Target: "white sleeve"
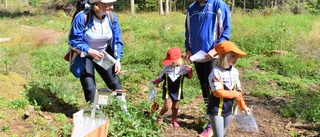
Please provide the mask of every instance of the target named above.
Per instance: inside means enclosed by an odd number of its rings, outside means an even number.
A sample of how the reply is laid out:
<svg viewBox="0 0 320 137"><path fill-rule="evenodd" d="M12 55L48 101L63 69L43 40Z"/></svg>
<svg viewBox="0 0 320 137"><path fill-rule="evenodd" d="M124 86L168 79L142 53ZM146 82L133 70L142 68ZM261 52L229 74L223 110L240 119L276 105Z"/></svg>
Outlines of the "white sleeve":
<svg viewBox="0 0 320 137"><path fill-rule="evenodd" d="M186 66L181 66L181 70L182 74L180 75L184 75L188 74L187 69L186 71Z"/></svg>
<svg viewBox="0 0 320 137"><path fill-rule="evenodd" d="M209 75L208 80L211 91L219 90L220 89L224 89L222 82L221 83L221 78L219 74L219 70L218 70L214 68Z"/></svg>
<svg viewBox="0 0 320 137"><path fill-rule="evenodd" d="M163 68L159 76L159 78L162 78L166 69L166 67L163 67Z"/></svg>
<svg viewBox="0 0 320 137"><path fill-rule="evenodd" d="M240 80L239 77L239 73L237 69L236 68L235 74L236 78L235 76L236 80L236 84L235 82L236 86L235 89L238 90L242 91L241 86ZM235 68L234 67L234 69L235 69Z"/></svg>

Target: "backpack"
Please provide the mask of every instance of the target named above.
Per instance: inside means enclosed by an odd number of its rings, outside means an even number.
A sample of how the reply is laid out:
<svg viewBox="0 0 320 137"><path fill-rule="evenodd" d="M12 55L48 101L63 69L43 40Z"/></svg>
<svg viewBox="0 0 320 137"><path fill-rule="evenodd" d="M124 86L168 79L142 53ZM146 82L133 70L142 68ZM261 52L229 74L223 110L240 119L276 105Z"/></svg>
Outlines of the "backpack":
<svg viewBox="0 0 320 137"><path fill-rule="evenodd" d="M88 3L88 0L77 0L76 9L75 13L73 15L71 22L71 24L73 20L76 15L81 11L87 9L91 8L90 7Z"/></svg>

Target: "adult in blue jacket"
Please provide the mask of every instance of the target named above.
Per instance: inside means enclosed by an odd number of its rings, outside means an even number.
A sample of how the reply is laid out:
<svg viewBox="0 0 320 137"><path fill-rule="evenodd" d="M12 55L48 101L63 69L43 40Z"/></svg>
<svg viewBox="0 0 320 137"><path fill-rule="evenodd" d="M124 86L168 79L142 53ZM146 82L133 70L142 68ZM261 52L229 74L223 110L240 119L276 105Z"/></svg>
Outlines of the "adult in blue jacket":
<svg viewBox="0 0 320 137"><path fill-rule="evenodd" d="M94 70L96 70L102 78L109 89L114 90L122 90L122 88L118 75L121 69L120 61L122 57L123 49L123 44L121 34L121 30L118 21L117 17L110 11L114 8L113 3L117 0L88 0L91 4L90 9L87 13L86 10L80 12L74 17L71 28L69 36L69 44L73 50L79 53L71 60L71 71L81 82L82 87L84 91L85 98L87 102L93 103L96 89L96 86ZM111 55L116 59L116 63L111 67L107 70L102 67L92 60L100 60L104 58L104 51Z"/></svg>
<svg viewBox="0 0 320 137"><path fill-rule="evenodd" d="M194 62L195 67L202 90L203 99L207 107L208 104L210 92L209 87L208 77L213 67L213 64L217 57L213 56L217 53L214 49L217 43L228 40L230 40L231 22L230 11L229 7L226 3L221 0L198 0L189 6L188 11L186 16L185 29L185 38L186 60L191 63L190 57L196 53L201 50L206 53L204 61ZM199 136L205 137L212 135L212 129L210 123L205 129Z"/></svg>

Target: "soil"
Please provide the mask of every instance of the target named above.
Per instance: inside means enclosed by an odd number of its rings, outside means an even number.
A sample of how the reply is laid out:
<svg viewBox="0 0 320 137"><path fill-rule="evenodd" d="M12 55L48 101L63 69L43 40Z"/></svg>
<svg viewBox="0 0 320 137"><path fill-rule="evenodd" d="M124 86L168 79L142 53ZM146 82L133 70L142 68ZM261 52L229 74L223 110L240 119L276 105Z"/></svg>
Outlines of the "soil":
<svg viewBox="0 0 320 137"><path fill-rule="evenodd" d="M252 112L257 124L259 132L258 133L248 132L243 132L236 122L234 118L232 118L231 122L227 129L226 137L290 137L294 136L309 137L320 137L320 133L313 131L305 129L297 128L292 126L295 120L291 118L286 118L282 116L276 106L286 103L290 98L275 97L277 98L264 99L251 96L249 92L244 92L244 99L248 107L251 108ZM201 94L192 100L192 104L186 104L179 107L178 121L180 125L180 128L174 128L171 123L170 111L165 121L167 123L162 129L164 137L183 137L188 136L194 137L200 135L203 129L210 120L204 118L205 110L200 106L204 104L203 99ZM241 80L242 84L249 88L253 85L254 81L247 81ZM243 70L239 69L241 75ZM202 126L203 128L198 128Z"/></svg>
<svg viewBox="0 0 320 137"><path fill-rule="evenodd" d="M255 133L245 132L241 131L241 129L237 124L233 117L232 120L227 130L226 136L229 137L288 137L292 136L291 133L294 130L298 132L304 132L304 131L292 128L285 129L285 127L290 121L290 119L284 118L274 109L270 106L265 105L260 99L249 96L244 100L247 100L247 105L253 110L253 114L255 119L258 126L259 133ZM163 127L163 135L167 137L175 137L192 136L196 136L201 133L204 129L195 129L192 127L201 127L201 124L205 126L208 120L200 117L204 115L204 110L201 110L200 103L203 103L203 100L201 96L197 96L194 100L192 104L188 104L180 106L179 116L178 117L178 121L180 125L180 128L173 128L169 121L171 120L170 116L167 117L166 121L168 124Z"/></svg>
<svg viewBox="0 0 320 137"><path fill-rule="evenodd" d="M278 110L274 106L279 103L283 102L283 99L275 99L265 100L253 97L247 93L243 96L247 104L253 111L254 116L259 129L259 133L248 133L242 132L240 128L237 125L236 121L233 118L227 130L226 137L291 137L293 132L299 133L299 136L306 136L313 137L320 136L320 133L313 132L303 129L298 129L290 126L290 119L282 117ZM186 104L180 106L178 120L181 128L174 128L170 123L170 112L167 113L162 128L163 136L168 137L195 137L202 132L203 128L206 124L208 120L204 118L203 100L201 94L193 99L191 105L190 103ZM31 121L33 121L39 117L43 117L48 122L52 121L55 116L55 112L35 112L33 107L29 107L31 108L25 112L18 112L13 109L7 109L0 107L1 113L0 126L2 127L5 125L10 125L10 130L16 133L24 134L29 132L33 130L34 126ZM10 85L10 89L7 88L4 93L9 93L12 95L20 93L14 93L20 90L21 91L23 86L26 82L18 75L14 74L10 74L7 76L0 75L0 85L7 85L9 84L4 82L15 83ZM72 117L68 117L68 122L72 121ZM4 98L4 100L9 100L9 98ZM1 128L0 133L4 131ZM6 119L11 119L7 122ZM248 81L244 81L245 84ZM5 114L2 112L6 112Z"/></svg>
<svg viewBox="0 0 320 137"><path fill-rule="evenodd" d="M233 118L228 128L226 136L229 137L291 137L293 132L299 133L299 136L306 136L313 137L320 136L320 134L315 132L310 131L303 129L298 129L290 126L290 119L282 117L278 110L274 107L278 104L285 102L285 98L276 98L268 100L264 100L259 98L253 97L248 93L245 93L244 98L248 106L252 109L257 125L258 125L259 133L246 133L242 131L237 125L236 121ZM208 120L204 118L205 111L202 106L203 106L203 100L200 94L191 101L192 103L181 105L179 110L178 121L180 125L180 128L174 128L170 123L170 111L165 116L164 123L162 127L163 136L168 137L182 137L186 136L191 137L195 137L202 132L204 126L207 124ZM41 111L43 112L35 112L33 107L29 107L31 108L25 112L17 112L13 109L8 109L0 108L2 117L0 120L0 126L3 127L3 124L12 126L10 130L18 133L24 134L33 130L34 125L30 123L39 117L43 117L48 122L52 121L55 116L55 112ZM19 97L17 91L21 91L26 81L21 77L19 75L11 73L7 76L0 75L0 85L9 85L5 82L13 83L9 87L5 89L5 86L1 88L6 90L4 90L3 94L9 94L13 96L9 98L4 98L4 100L9 100L10 98ZM68 124L72 119L71 111L68 117ZM250 85L251 81L243 81L244 84ZM10 115L10 124L5 121L6 117L9 118ZM76 110L72 110L73 113ZM1 112L6 112L5 114Z"/></svg>

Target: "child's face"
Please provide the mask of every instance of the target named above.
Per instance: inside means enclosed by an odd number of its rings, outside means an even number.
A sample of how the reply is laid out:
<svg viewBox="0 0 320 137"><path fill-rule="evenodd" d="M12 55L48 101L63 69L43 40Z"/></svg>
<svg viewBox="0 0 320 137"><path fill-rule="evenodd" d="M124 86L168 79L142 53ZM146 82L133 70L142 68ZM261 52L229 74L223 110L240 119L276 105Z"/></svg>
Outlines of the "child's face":
<svg viewBox="0 0 320 137"><path fill-rule="evenodd" d="M177 59L173 62L172 63L170 66L175 66L173 67L177 66L181 66L183 64L182 60L183 62L182 58L178 58L180 59Z"/></svg>
<svg viewBox="0 0 320 137"><path fill-rule="evenodd" d="M171 66L177 66L178 63L175 61L173 62L172 62Z"/></svg>
<svg viewBox="0 0 320 137"><path fill-rule="evenodd" d="M228 60L229 65L230 65L234 66L236 63L239 56L237 56L239 55L233 52L231 52L229 57Z"/></svg>

